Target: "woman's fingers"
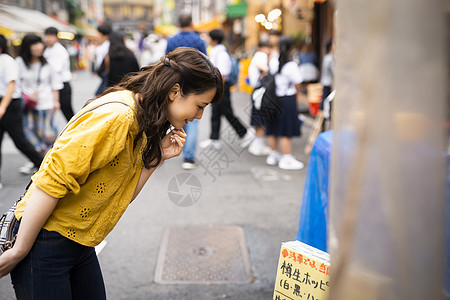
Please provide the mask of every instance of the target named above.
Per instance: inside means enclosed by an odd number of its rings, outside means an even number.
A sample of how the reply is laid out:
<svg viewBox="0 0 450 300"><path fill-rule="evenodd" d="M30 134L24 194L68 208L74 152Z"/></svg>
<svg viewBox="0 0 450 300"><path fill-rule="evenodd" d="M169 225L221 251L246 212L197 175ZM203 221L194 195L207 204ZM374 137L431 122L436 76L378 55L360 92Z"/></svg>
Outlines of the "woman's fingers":
<svg viewBox="0 0 450 300"><path fill-rule="evenodd" d="M173 135L177 135L185 139L186 139L187 135L183 129L175 129L171 131L172 136Z"/></svg>
<svg viewBox="0 0 450 300"><path fill-rule="evenodd" d="M185 141L186 139L176 134L172 136L172 141L177 143L179 147L180 146L182 148L184 147Z"/></svg>
<svg viewBox="0 0 450 300"><path fill-rule="evenodd" d="M179 130L178 131L179 135L183 138L186 139L187 137L187 135L183 129Z"/></svg>
<svg viewBox="0 0 450 300"><path fill-rule="evenodd" d="M184 130L180 129L172 129L170 132L164 139L168 141L168 143L163 143L166 145L164 146L165 150L164 159L167 159L180 155L185 144L187 135Z"/></svg>
<svg viewBox="0 0 450 300"><path fill-rule="evenodd" d="M187 137L187 135L184 131L183 129L179 130L172 130L172 135L171 137L172 141L178 141L178 139L174 139L177 138L182 141L183 145Z"/></svg>
<svg viewBox="0 0 450 300"><path fill-rule="evenodd" d="M177 142L181 149L182 147L183 149L185 142L185 138L182 138L178 136L177 135L176 140Z"/></svg>

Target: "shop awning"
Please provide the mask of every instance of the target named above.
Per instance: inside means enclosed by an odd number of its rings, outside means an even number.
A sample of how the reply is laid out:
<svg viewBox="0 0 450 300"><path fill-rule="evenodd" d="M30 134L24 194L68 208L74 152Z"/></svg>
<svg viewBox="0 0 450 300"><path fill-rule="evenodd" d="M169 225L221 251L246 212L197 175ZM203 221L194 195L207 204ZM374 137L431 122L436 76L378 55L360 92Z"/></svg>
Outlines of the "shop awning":
<svg viewBox="0 0 450 300"><path fill-rule="evenodd" d="M38 29L39 28L27 24L22 22L13 16L7 13L6 13L0 9L0 31L4 36L9 37L7 38L12 37L14 33L38 33L42 31Z"/></svg>
<svg viewBox="0 0 450 300"><path fill-rule="evenodd" d="M241 18L246 16L247 14L248 6L246 2L242 1L234 4L228 5L226 6L227 16L227 17L232 18Z"/></svg>
<svg viewBox="0 0 450 300"><path fill-rule="evenodd" d="M207 22L201 22L194 25L194 29L197 31L202 32L208 32L214 29L222 28L221 27L222 24L218 18L214 18Z"/></svg>
<svg viewBox="0 0 450 300"><path fill-rule="evenodd" d="M155 33L160 34L166 37L171 36L175 34L179 31L178 27L173 25L156 25L154 29Z"/></svg>
<svg viewBox="0 0 450 300"><path fill-rule="evenodd" d="M43 32L46 28L50 27L54 27L61 31L76 33L76 29L74 26L63 24L54 19L39 11L12 6L10 5L0 4L0 26L11 30L15 32L26 33L39 33Z"/></svg>

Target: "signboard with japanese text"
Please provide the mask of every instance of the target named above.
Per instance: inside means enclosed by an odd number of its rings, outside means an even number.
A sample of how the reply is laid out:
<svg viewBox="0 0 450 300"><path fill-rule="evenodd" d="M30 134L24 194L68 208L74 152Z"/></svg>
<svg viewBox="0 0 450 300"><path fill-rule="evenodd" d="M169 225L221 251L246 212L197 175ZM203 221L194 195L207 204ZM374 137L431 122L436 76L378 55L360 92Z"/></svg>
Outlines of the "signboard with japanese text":
<svg viewBox="0 0 450 300"><path fill-rule="evenodd" d="M298 241L290 241L292 242L283 243L281 249L275 285L273 300L327 300L330 284L329 281L329 254Z"/></svg>

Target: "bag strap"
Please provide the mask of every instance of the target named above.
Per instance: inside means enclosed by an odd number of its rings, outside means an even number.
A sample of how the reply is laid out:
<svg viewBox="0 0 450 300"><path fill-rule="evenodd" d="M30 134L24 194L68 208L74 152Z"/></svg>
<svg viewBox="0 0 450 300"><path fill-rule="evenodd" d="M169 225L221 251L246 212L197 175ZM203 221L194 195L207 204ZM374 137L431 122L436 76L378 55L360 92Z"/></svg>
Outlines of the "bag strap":
<svg viewBox="0 0 450 300"><path fill-rule="evenodd" d="M39 86L41 82L41 71L43 66L42 63L39 63L38 73L37 76L36 83L38 87L39 87ZM22 75L20 79L23 81L23 77Z"/></svg>
<svg viewBox="0 0 450 300"><path fill-rule="evenodd" d="M66 125L63 129L58 135L56 139L58 139L67 128L74 123L74 122L87 113L92 111L96 109L97 108L110 103L119 103L127 106L129 107L131 106L126 103L121 101L116 100L113 100L102 103L101 103L93 107L86 110L75 118L75 119L70 120L70 122L66 124ZM25 190L23 194L16 202L16 204L21 200L28 190L32 183L32 180L30 180L30 181L27 185Z"/></svg>
<svg viewBox="0 0 450 300"><path fill-rule="evenodd" d="M66 125L63 129L58 135L56 139L58 139L66 129L81 117L87 113L92 111L101 106L112 103L119 103L127 106L129 107L131 106L126 103L121 101L116 100L113 100L102 103L101 103L93 107L86 110L81 114L74 119L72 120L68 123Z"/></svg>
<svg viewBox="0 0 450 300"><path fill-rule="evenodd" d="M38 88L41 82L41 77L40 79L41 75L41 71L43 66L42 63L39 63L39 67L38 72L37 81L36 81Z"/></svg>

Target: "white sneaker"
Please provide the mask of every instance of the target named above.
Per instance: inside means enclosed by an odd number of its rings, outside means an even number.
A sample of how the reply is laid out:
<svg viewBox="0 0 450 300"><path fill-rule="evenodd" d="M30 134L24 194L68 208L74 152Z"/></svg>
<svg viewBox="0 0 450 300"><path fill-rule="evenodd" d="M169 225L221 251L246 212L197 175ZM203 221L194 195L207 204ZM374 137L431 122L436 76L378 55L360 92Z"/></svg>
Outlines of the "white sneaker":
<svg viewBox="0 0 450 300"><path fill-rule="evenodd" d="M266 160L266 164L273 166L277 165L278 164L281 157L281 154L277 151L271 151L269 155L267 156Z"/></svg>
<svg viewBox="0 0 450 300"><path fill-rule="evenodd" d="M256 156L265 156L269 155L271 151L270 147L267 146L263 144L264 145L255 145L255 143L252 143L249 147L248 149L249 153L250 153Z"/></svg>
<svg viewBox="0 0 450 300"><path fill-rule="evenodd" d="M196 165L194 160L188 159L184 159L184 160L181 166L184 170L192 170L196 168Z"/></svg>
<svg viewBox="0 0 450 300"><path fill-rule="evenodd" d="M241 144L240 144L242 148L245 148L249 146L251 142L255 139L255 134L253 129L251 128L249 129L248 129L246 134L242 137L241 142Z"/></svg>
<svg viewBox="0 0 450 300"><path fill-rule="evenodd" d="M291 154L285 154L287 155L283 155L279 161L278 166L280 169L289 170L299 170L304 168L304 164L300 161L296 160Z"/></svg>
<svg viewBox="0 0 450 300"><path fill-rule="evenodd" d="M29 175L34 173L38 170L37 169L32 162L27 162L26 164L19 168L19 172L24 175Z"/></svg>
<svg viewBox="0 0 450 300"><path fill-rule="evenodd" d="M200 148L204 149L212 146L213 147L218 150L219 149L221 148L221 145L219 140L215 140L209 139L200 143L199 146Z"/></svg>

